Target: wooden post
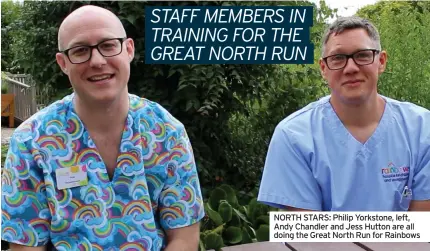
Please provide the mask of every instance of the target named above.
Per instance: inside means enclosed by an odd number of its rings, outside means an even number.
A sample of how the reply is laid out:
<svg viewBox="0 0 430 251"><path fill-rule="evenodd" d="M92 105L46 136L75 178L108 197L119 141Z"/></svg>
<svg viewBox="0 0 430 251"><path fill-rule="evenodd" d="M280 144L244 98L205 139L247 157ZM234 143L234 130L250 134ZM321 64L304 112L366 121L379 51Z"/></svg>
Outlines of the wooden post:
<svg viewBox="0 0 430 251"><path fill-rule="evenodd" d="M11 112L9 116L9 126L10 128L14 128L15 112L15 100L14 96L12 96L12 100L10 106L10 108L9 108Z"/></svg>
<svg viewBox="0 0 430 251"><path fill-rule="evenodd" d="M31 97L31 114L30 116L36 113L37 111L37 103L36 88L36 84L31 77L29 77L30 81L29 85L32 87L30 87Z"/></svg>
<svg viewBox="0 0 430 251"><path fill-rule="evenodd" d="M14 99L14 94L3 94L1 95L2 101L2 114L0 115L5 116L7 116L9 120L9 127L12 128L14 127L15 110Z"/></svg>

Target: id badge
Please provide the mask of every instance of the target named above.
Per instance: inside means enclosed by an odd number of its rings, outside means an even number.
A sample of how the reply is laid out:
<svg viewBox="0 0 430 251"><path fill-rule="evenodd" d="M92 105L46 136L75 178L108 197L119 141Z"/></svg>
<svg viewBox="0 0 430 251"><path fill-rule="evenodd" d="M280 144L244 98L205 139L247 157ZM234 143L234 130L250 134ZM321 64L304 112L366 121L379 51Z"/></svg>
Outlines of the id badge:
<svg viewBox="0 0 430 251"><path fill-rule="evenodd" d="M84 186L88 184L88 179L86 167L85 165L78 165L80 166L76 166L61 168L57 168L56 171L56 175L57 187L59 190L71 188L75 187Z"/></svg>

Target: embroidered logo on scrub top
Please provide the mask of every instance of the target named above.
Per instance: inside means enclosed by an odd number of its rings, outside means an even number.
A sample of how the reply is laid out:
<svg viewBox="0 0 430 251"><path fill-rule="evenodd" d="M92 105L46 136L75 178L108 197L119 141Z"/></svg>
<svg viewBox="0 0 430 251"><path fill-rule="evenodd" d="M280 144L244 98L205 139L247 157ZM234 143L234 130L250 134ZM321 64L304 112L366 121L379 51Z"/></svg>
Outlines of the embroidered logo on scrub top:
<svg viewBox="0 0 430 251"><path fill-rule="evenodd" d="M406 166L396 167L391 161L386 168L382 168L381 171L382 176L385 182L403 181L408 180L409 173L410 167Z"/></svg>

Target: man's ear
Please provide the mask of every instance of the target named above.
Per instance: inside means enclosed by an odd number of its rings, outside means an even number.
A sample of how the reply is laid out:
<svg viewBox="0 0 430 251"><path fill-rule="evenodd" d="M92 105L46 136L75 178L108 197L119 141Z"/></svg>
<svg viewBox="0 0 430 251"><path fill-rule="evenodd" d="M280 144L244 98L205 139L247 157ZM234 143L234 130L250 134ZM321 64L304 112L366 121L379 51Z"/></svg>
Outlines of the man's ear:
<svg viewBox="0 0 430 251"><path fill-rule="evenodd" d="M378 73L381 74L385 71L387 63L387 55L386 51L381 51L379 56L379 60Z"/></svg>
<svg viewBox="0 0 430 251"><path fill-rule="evenodd" d="M63 72L67 75L68 75L68 70L66 66L66 61L65 61L66 59L64 54L60 53L56 53L56 59L57 63L60 67Z"/></svg>
<svg viewBox="0 0 430 251"><path fill-rule="evenodd" d="M322 58L319 59L320 72L322 76L325 80L327 80L326 77L326 66Z"/></svg>
<svg viewBox="0 0 430 251"><path fill-rule="evenodd" d="M134 58L135 52L135 48L133 39L129 38L128 38L125 43L126 44L126 48L127 54L129 58L129 61L132 62Z"/></svg>

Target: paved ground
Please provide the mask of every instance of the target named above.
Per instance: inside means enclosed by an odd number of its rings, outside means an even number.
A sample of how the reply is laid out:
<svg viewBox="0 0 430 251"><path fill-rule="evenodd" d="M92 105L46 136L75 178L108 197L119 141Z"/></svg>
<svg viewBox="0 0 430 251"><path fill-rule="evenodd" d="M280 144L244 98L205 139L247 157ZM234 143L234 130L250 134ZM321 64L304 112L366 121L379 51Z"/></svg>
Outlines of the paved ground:
<svg viewBox="0 0 430 251"><path fill-rule="evenodd" d="M8 144L11 136L12 136L12 134L15 129L16 128L12 128L2 127L1 130L1 142L2 146L4 144Z"/></svg>

